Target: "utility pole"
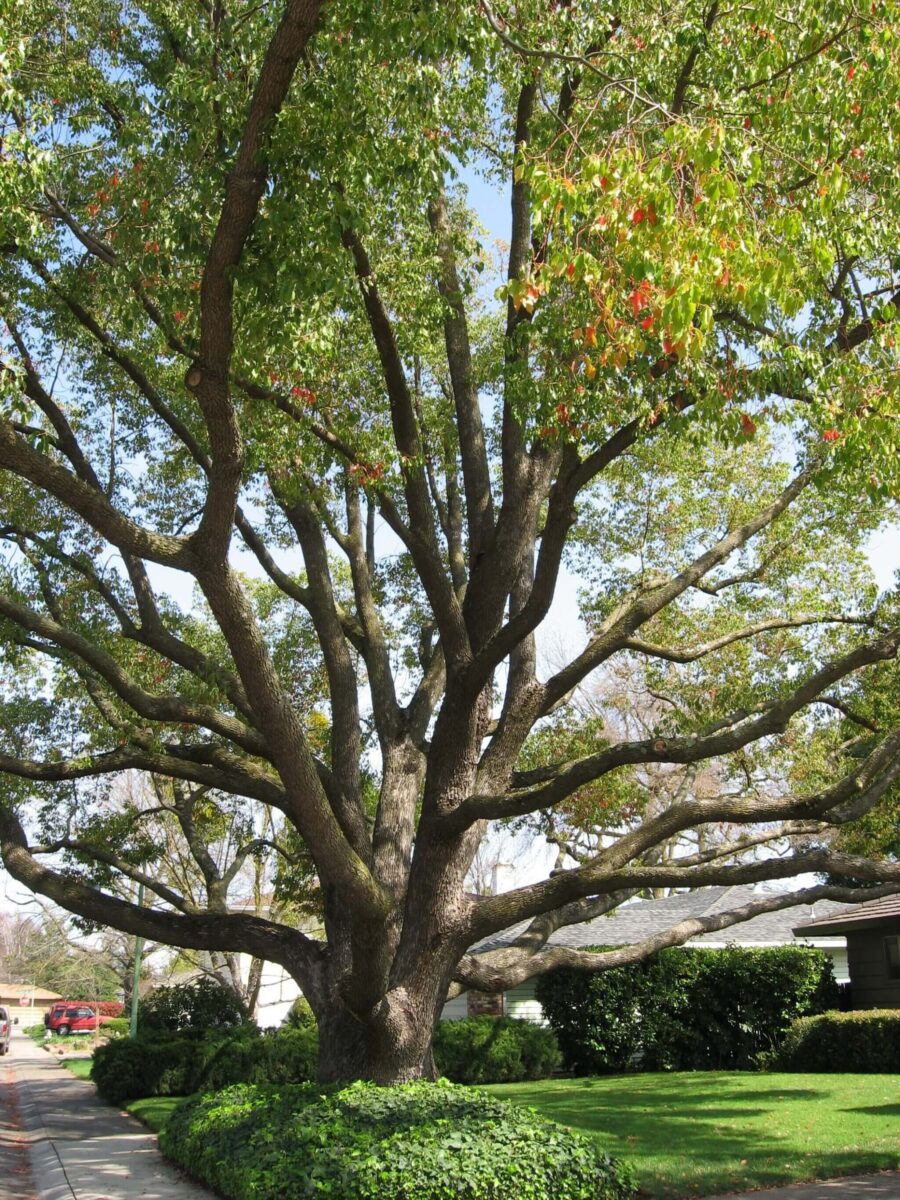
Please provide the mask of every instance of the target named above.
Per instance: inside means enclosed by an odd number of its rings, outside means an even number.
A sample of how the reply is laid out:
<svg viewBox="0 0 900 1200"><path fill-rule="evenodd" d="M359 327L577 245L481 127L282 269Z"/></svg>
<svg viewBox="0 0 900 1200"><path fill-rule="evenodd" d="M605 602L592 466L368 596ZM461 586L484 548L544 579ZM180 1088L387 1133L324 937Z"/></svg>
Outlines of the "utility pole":
<svg viewBox="0 0 900 1200"><path fill-rule="evenodd" d="M130 1038L135 1038L137 1034L139 1003L139 984L141 968L141 963L144 940L141 936L135 936L134 966L131 1005L130 1026ZM143 904L144 886L141 882L139 885L137 903L140 908Z"/></svg>

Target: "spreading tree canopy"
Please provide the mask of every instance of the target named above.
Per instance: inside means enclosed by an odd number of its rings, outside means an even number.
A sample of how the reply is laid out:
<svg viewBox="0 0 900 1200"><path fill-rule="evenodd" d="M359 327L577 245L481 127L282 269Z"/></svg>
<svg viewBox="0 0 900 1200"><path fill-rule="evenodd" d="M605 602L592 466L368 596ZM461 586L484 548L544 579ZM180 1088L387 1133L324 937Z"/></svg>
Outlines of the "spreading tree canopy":
<svg viewBox="0 0 900 1200"><path fill-rule="evenodd" d="M652 891L814 874L794 899L871 897L900 888L900 865L873 840L836 837L862 819L877 830L896 820L898 604L874 586L865 549L899 489L897 365L900 79L896 0L636 3L632 0L384 0L4 0L0 6L0 566L2 859L13 877L87 920L197 950L247 954L281 963L300 983L320 1023L323 1077L401 1080L429 1072L432 1024L448 992L504 988L556 965L613 966L787 903L776 894L610 953L580 953L548 944L552 931ZM192 801L184 836L218 838L234 813L251 810L240 855L276 848L280 889L314 886L325 936L224 901L215 870L190 897L159 871L139 817L118 811L126 771L146 773ZM558 866L542 881L488 897L469 894L465 875L493 822L531 823L557 842ZM541 659L537 630L577 579L583 622ZM503 194L505 243L491 242L466 197ZM143 908L115 883L123 877L149 887ZM471 948L516 926L506 944L480 955Z"/></svg>

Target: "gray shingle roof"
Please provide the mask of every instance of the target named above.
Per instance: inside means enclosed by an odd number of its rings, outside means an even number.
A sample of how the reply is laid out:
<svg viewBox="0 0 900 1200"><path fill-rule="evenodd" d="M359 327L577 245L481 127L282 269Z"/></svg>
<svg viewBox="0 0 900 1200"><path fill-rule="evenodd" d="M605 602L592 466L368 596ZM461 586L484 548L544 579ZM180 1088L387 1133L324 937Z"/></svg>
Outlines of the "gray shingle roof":
<svg viewBox="0 0 900 1200"><path fill-rule="evenodd" d="M900 929L900 894L849 906L841 906L832 914L814 914L814 919L806 921L794 926L795 932L801 936L841 934L864 926L887 925Z"/></svg>
<svg viewBox="0 0 900 1200"><path fill-rule="evenodd" d="M735 909L774 893L771 889L761 890L754 885L709 887L656 900L647 900L624 904L613 913L584 923L563 927L550 936L548 944L577 948L633 944L663 931L683 920ZM808 934L795 935L794 931L802 921L826 918L846 907L836 902L824 900L811 905L801 904L764 914L714 933L708 933L691 940L690 944L784 945L807 940ZM509 944L528 924L523 922L485 941L477 949L488 950Z"/></svg>

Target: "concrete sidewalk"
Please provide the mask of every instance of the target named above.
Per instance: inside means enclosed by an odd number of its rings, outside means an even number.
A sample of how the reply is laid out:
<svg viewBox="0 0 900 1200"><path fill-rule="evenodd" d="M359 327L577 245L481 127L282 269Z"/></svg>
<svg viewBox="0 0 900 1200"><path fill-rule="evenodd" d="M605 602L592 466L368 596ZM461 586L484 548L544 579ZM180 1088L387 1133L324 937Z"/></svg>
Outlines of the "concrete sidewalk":
<svg viewBox="0 0 900 1200"><path fill-rule="evenodd" d="M135 1119L100 1101L92 1084L78 1079L19 1031L12 1040L9 1055L2 1059L4 1082L12 1086L12 1094L6 1100L0 1143L5 1157L16 1172L7 1194L5 1178L0 1185L0 1196L26 1200L211 1200L212 1193L185 1178L158 1150L155 1136ZM24 1170L26 1160L31 1172L29 1181Z"/></svg>
<svg viewBox="0 0 900 1200"><path fill-rule="evenodd" d="M705 1200L900 1200L900 1172L891 1171L872 1175L837 1179L741 1193L731 1193L726 1196L709 1197Z"/></svg>

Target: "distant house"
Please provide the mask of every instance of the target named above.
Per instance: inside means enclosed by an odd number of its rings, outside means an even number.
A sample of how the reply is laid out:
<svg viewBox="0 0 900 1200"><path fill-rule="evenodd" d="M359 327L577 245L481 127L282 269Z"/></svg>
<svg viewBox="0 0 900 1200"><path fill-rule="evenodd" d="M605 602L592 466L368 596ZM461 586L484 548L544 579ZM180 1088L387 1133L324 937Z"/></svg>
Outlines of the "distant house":
<svg viewBox="0 0 900 1200"><path fill-rule="evenodd" d="M660 932L682 920L735 909L772 892L772 888L756 885L729 886L710 887L661 899L627 903L608 916L557 930L549 939L549 944L578 948L632 944ZM705 934L686 943L691 946L774 946L798 944L815 945L831 956L836 980L849 981L845 936L837 930L814 936L793 933L798 920L821 919L845 911L845 905L822 900L814 905L799 905L762 915L717 933ZM502 994L467 993L446 1003L442 1011L442 1020L453 1020L476 1014L505 1015L543 1024L543 1011L535 996L535 980L530 980ZM281 1024L301 990L284 968L268 961L263 967L261 985L254 1016L262 1027ZM509 944L525 927L524 922L485 942L476 949L487 950ZM239 956L244 977L249 968L249 956Z"/></svg>
<svg viewBox="0 0 900 1200"><path fill-rule="evenodd" d="M853 1009L900 1008L900 895L841 908L838 912L802 922L793 928L798 937L832 937L839 935L846 938L852 1005Z"/></svg>
<svg viewBox="0 0 900 1200"><path fill-rule="evenodd" d="M709 887L656 900L638 901L622 905L610 915L556 930L549 938L549 944L579 949L633 944L661 932L683 920L736 909L773 892L770 887L755 885ZM729 945L760 947L804 944L821 948L831 957L836 981L849 981L846 944L842 930L830 929L821 933L794 932L799 920L822 919L842 911L846 907L831 901L820 901L813 905L796 905L759 916L723 930L691 939L686 945L714 948ZM458 1019L478 1013L510 1016L543 1024L543 1011L535 995L534 978L500 995L467 993L446 1003L441 1019ZM524 922L483 943L477 950L485 951L507 945L526 927Z"/></svg>
<svg viewBox="0 0 900 1200"><path fill-rule="evenodd" d="M18 1017L20 1026L27 1027L36 1024L42 1024L44 1016L56 1002L65 998L59 994L39 987L23 984L0 982L0 1004L8 1008L13 1016Z"/></svg>

